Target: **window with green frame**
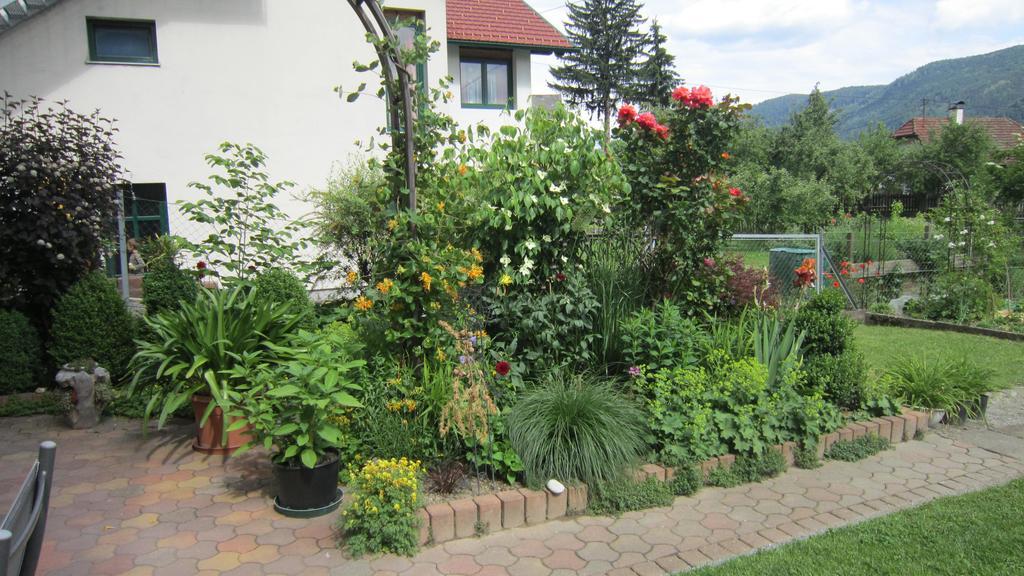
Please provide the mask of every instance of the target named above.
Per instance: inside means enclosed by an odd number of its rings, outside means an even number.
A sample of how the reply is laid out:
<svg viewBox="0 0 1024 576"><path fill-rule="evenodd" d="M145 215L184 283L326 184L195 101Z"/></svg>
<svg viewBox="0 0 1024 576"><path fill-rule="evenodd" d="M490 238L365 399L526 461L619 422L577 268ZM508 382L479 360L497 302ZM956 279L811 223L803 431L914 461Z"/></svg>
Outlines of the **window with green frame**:
<svg viewBox="0 0 1024 576"><path fill-rule="evenodd" d="M104 19L90 17L86 19L90 62L102 63L157 64L158 59L155 22L150 20Z"/></svg>
<svg viewBox="0 0 1024 576"><path fill-rule="evenodd" d="M463 108L514 109L515 107L512 51L461 48L460 53L460 82L461 104Z"/></svg>
<svg viewBox="0 0 1024 576"><path fill-rule="evenodd" d="M124 191L125 225L125 237L139 241L158 236L170 234L167 204L166 185L162 183L133 183L128 185ZM115 250L107 260L106 264L109 275L118 275L120 268L119 252Z"/></svg>
<svg viewBox="0 0 1024 576"><path fill-rule="evenodd" d="M402 49L412 49L417 38L426 32L424 12L392 10L385 10L384 14L397 38ZM420 93L426 96L427 90L427 72L425 63L408 64L408 70ZM394 128L391 124L390 113L387 118L387 126L389 130Z"/></svg>

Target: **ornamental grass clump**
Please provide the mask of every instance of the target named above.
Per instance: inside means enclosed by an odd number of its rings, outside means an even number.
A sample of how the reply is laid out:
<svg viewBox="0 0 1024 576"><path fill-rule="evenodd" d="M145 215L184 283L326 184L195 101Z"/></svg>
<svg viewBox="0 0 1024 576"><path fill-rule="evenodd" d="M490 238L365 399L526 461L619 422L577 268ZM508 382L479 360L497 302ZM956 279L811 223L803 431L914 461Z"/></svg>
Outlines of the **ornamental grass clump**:
<svg viewBox="0 0 1024 576"><path fill-rule="evenodd" d="M561 371L549 373L545 382L525 395L510 411L507 419L509 438L513 448L523 461L527 483L537 487L552 478L565 482L583 481L596 490L603 484L622 479L626 471L637 459L644 448L642 412L608 382L584 376L567 374Z"/></svg>
<svg viewBox="0 0 1024 576"><path fill-rule="evenodd" d="M350 552L357 558L366 554L389 553L411 556L418 549L418 532L420 520L416 513L421 501L420 496L421 463L404 458L398 459L377 459L367 462L358 472L350 466L349 471L352 480L350 486L352 497L350 506L342 512L342 523Z"/></svg>

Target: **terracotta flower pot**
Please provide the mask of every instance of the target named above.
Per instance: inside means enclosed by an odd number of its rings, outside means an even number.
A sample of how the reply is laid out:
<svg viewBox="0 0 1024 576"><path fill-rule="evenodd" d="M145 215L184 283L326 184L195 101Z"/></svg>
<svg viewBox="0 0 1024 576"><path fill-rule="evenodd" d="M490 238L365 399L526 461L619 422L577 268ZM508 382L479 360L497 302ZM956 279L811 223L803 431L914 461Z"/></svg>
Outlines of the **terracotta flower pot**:
<svg viewBox="0 0 1024 576"><path fill-rule="evenodd" d="M220 407L215 407L204 425L199 425L212 397L208 396L194 395L191 399L194 411L197 429L193 447L195 451L210 454L231 454L240 447L251 439L249 426L228 432L226 444L223 437L223 432L225 425L223 412Z"/></svg>

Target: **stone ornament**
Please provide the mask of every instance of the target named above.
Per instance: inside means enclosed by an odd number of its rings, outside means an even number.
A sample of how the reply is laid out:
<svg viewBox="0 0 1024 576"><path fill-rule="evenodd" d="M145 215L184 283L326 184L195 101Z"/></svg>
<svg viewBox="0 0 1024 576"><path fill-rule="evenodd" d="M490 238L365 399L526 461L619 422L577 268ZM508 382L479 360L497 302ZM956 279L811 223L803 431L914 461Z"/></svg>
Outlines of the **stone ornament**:
<svg viewBox="0 0 1024 576"><path fill-rule="evenodd" d="M71 408L68 413L68 421L72 428L77 429L92 428L98 424L100 415L100 409L97 405L96 398L97 387L101 385L110 386L110 376L108 371L92 362L86 363L70 363L63 365L54 379L60 388L70 388L73 392L73 400Z"/></svg>

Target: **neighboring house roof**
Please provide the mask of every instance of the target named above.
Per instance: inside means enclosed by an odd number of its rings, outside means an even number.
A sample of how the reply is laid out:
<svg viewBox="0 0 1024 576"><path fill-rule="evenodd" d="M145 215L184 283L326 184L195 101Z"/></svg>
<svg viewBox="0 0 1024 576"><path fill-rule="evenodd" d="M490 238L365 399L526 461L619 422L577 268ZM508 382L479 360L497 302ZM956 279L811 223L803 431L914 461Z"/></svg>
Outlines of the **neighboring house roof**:
<svg viewBox="0 0 1024 576"><path fill-rule="evenodd" d="M0 34L12 28L16 25L43 10L56 3L61 0L0 0Z"/></svg>
<svg viewBox="0 0 1024 576"><path fill-rule="evenodd" d="M543 51L556 51L565 50L571 47L569 41L552 25L523 0L446 0L447 8L447 37L449 41L457 43L490 44L521 46Z"/></svg>
<svg viewBox="0 0 1024 576"><path fill-rule="evenodd" d="M966 117L963 122L970 124L979 125L990 135L999 148L1008 149L1017 145L1020 139L1024 134L1024 126L1010 118L1002 117ZM914 139L926 143L938 135L942 128L950 122L949 118L939 117L915 117L906 122L893 132L892 137L896 139Z"/></svg>

